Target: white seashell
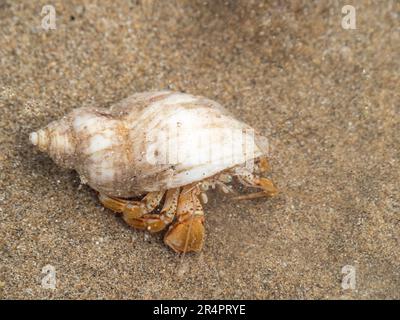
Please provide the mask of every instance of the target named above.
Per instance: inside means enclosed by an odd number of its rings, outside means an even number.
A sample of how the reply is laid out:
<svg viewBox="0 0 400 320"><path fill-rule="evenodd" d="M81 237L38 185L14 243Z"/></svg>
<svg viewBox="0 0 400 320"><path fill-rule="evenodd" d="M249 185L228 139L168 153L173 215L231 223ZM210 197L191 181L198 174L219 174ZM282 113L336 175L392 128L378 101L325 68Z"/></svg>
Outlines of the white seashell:
<svg viewBox="0 0 400 320"><path fill-rule="evenodd" d="M52 122L46 127L30 134L30 141L42 151L47 152L59 165L76 170L84 181L94 189L104 194L117 197L131 197L154 191L166 190L186 185L212 176L218 173L266 154L267 150L266 139L255 132L253 128L236 119L218 103L200 96L168 91L136 93L109 108L77 108L60 120Z"/></svg>

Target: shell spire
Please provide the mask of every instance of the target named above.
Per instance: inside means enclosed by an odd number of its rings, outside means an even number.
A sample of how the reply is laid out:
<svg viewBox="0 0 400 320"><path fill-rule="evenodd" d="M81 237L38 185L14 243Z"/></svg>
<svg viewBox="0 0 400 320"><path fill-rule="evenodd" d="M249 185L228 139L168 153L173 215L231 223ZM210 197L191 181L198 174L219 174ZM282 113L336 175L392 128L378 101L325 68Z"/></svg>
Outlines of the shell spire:
<svg viewBox="0 0 400 320"><path fill-rule="evenodd" d="M75 148L73 136L69 126L65 120L61 119L60 121L55 121L51 123L47 126L35 132L30 133L29 138L30 142L34 145L37 146L40 151L48 153L55 162L61 166L69 168L73 168L74 164L72 160L75 155Z"/></svg>
<svg viewBox="0 0 400 320"><path fill-rule="evenodd" d="M49 138L48 131L43 129L38 130L38 131L30 133L29 138L30 142L35 146L37 146L42 152L47 151L47 149L49 145Z"/></svg>

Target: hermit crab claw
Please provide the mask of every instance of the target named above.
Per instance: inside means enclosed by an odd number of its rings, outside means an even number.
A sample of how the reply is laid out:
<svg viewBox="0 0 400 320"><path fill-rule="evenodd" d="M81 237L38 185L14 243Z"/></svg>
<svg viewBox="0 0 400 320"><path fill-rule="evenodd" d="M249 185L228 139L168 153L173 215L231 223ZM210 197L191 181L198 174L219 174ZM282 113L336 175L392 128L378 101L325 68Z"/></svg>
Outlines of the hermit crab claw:
<svg viewBox="0 0 400 320"><path fill-rule="evenodd" d="M266 197L272 197L277 195L279 191L277 187L275 185L270 179L262 177L255 177L251 180L247 180L243 179L245 181L245 185L252 187L254 187L262 190L263 191L248 194L234 197L233 199L236 200L247 200Z"/></svg>
<svg viewBox="0 0 400 320"><path fill-rule="evenodd" d="M276 195L278 193L278 189L277 188L272 181L266 178L259 178L255 180L258 182L258 183L260 187L266 195L271 197Z"/></svg>
<svg viewBox="0 0 400 320"><path fill-rule="evenodd" d="M181 253L192 252L196 252L201 251L203 246L205 230L204 229L204 217L192 217L184 221L171 226L169 230L166 234L164 238L164 242L169 246L176 252Z"/></svg>

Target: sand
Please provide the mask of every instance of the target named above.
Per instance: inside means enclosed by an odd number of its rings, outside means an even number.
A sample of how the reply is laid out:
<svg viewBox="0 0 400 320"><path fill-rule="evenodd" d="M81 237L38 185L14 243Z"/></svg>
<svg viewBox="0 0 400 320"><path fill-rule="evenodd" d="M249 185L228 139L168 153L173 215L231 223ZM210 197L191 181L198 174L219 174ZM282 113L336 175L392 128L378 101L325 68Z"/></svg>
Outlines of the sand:
<svg viewBox="0 0 400 320"><path fill-rule="evenodd" d="M343 1L174 1L50 1L56 11L56 30L41 29L41 9L48 1L6 1L0 3L0 299L152 299L156 298L259 299L400 299L400 150L400 76L400 7L397 1L353 1L356 11L356 30L341 28ZM28 134L79 106L107 106L135 92L169 88L206 96L220 102L236 116L263 132L270 139L272 176L282 192L273 199L238 202L218 193L209 194L210 202L205 206L207 238L201 254L188 254L182 259L162 243L162 235L152 235L129 228L119 217L101 207L93 190L81 185L77 173L59 168L46 156L29 144ZM355 271L356 286L346 289L342 287L344 266ZM56 273L56 283L49 282L42 270L48 264Z"/></svg>

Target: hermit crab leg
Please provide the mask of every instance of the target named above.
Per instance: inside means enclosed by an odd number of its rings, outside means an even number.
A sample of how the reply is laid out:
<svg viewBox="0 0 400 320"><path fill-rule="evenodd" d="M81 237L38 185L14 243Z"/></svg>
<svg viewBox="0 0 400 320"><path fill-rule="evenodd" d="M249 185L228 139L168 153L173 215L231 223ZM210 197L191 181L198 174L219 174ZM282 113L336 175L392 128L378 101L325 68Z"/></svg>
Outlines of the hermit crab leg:
<svg viewBox="0 0 400 320"><path fill-rule="evenodd" d="M169 189L166 194L166 198L162 209L159 214L145 214L141 217L134 220L136 224L135 227L147 230L151 232L158 232L162 230L173 221L177 207L180 190L179 189L181 188Z"/></svg>
<svg viewBox="0 0 400 320"><path fill-rule="evenodd" d="M114 211L123 213L123 219L130 225L137 228L144 229L143 223L139 219L152 211L158 206L162 199L165 191L160 191L158 192L151 192L146 195L141 201L132 201L124 199L110 197L101 193L99 195L99 200L105 207Z"/></svg>
<svg viewBox="0 0 400 320"><path fill-rule="evenodd" d="M105 207L115 212L120 212L120 213L124 212L127 208L129 206L140 206L140 201L131 201L123 199L111 197L101 193L99 193L98 196L99 200L102 204Z"/></svg>
<svg viewBox="0 0 400 320"><path fill-rule="evenodd" d="M199 251L202 249L204 238L204 212L200 201L198 197L201 192L200 188L196 185L189 185L184 187L179 197L177 212L177 221L169 229L164 238L164 242L174 250L179 253L184 253L192 251Z"/></svg>
<svg viewBox="0 0 400 320"><path fill-rule="evenodd" d="M239 200L245 200L268 196L271 197L277 194L278 190L270 179L258 176L248 172L244 172L237 175L238 179L243 185L256 188L262 189L263 191L235 197L232 199Z"/></svg>

